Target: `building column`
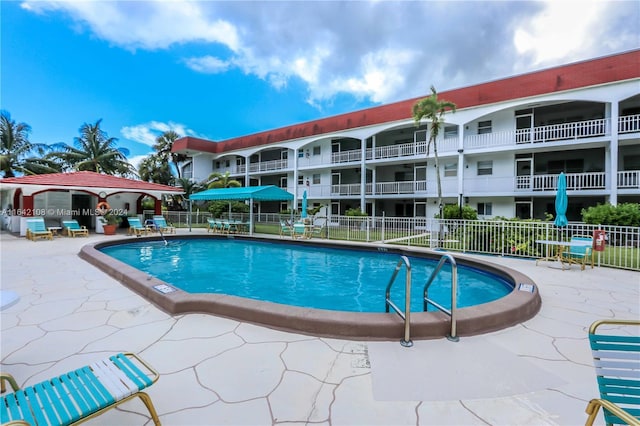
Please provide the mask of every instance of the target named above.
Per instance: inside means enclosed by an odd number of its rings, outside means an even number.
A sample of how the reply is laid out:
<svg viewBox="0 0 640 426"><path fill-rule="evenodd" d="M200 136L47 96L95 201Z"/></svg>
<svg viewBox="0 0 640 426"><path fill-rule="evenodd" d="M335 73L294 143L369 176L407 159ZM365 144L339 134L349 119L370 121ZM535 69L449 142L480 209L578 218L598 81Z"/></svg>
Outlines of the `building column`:
<svg viewBox="0 0 640 426"><path fill-rule="evenodd" d="M23 195L22 200L22 216L29 217L35 216L34 215L34 196L32 195Z"/></svg>
<svg viewBox="0 0 640 426"><path fill-rule="evenodd" d="M610 135L611 137L608 149L609 159L609 164L608 171L606 174L606 178L609 183L609 201L611 205L616 206L617 204L617 197L618 193L617 182L618 160L618 146L619 142L618 135L619 105L617 101L613 101L606 106L610 111L609 115L610 119Z"/></svg>
<svg viewBox="0 0 640 426"><path fill-rule="evenodd" d="M460 207L463 206L464 182L464 126L459 125L458 140L458 157L457 178L457 182L459 198Z"/></svg>
<svg viewBox="0 0 640 426"><path fill-rule="evenodd" d="M156 200L155 198L154 214L157 215L161 215L162 213L162 203L161 198L157 198Z"/></svg>

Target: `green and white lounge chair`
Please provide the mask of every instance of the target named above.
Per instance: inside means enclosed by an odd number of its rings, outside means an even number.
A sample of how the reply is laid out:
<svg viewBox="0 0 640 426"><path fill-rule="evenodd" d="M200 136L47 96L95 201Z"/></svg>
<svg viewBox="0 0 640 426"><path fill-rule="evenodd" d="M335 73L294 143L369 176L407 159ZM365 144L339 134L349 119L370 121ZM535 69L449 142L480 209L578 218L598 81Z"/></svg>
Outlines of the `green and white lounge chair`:
<svg viewBox="0 0 640 426"><path fill-rule="evenodd" d="M161 425L152 400L143 390L157 381L160 375L150 366L133 353L121 353L75 370L31 386L20 389L13 377L8 374L0 374L3 394L8 381L14 392L1 396L0 419L1 424L60 425L77 424L97 416L129 400L137 397L142 400L156 425Z"/></svg>
<svg viewBox="0 0 640 426"><path fill-rule="evenodd" d="M75 237L76 235L87 236L90 234L86 226L80 226L76 220L68 220L66 221L62 221L63 228L65 233L66 232L68 236Z"/></svg>
<svg viewBox="0 0 640 426"><path fill-rule="evenodd" d="M135 217L129 217L127 218L129 225L128 235L134 235L138 236L145 235L150 232L148 228L142 224L139 218Z"/></svg>
<svg viewBox="0 0 640 426"><path fill-rule="evenodd" d="M153 216L153 221L156 227L156 229L163 233L176 233L176 228L172 226L168 225L164 217L159 215L157 216Z"/></svg>
<svg viewBox="0 0 640 426"><path fill-rule="evenodd" d="M640 320L600 320L593 323L589 330L589 339L593 355L600 395L600 399L591 399L586 410L589 415L585 425L592 425L601 406L603 408L605 423L610 424L619 424L640 425ZM599 326L614 326L617 328L597 333Z"/></svg>
<svg viewBox="0 0 640 426"><path fill-rule="evenodd" d="M591 236L572 236L571 241L572 244L582 244L580 245L575 245L567 246L561 254L561 259L563 263L573 263L581 265L581 270L584 270L587 263L590 263L592 270L594 266L594 259L592 246L593 240Z"/></svg>
<svg viewBox="0 0 640 426"><path fill-rule="evenodd" d="M27 230L26 231L26 238L35 241L39 238L53 240L53 233L47 229L45 223L44 218L40 217L35 217L33 218L26 219Z"/></svg>

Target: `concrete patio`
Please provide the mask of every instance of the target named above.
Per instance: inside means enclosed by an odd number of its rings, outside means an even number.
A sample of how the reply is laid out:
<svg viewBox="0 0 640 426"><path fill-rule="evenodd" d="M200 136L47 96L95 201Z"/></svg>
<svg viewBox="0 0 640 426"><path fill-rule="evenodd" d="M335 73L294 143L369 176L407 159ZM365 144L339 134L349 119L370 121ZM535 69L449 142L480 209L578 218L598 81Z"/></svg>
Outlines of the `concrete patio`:
<svg viewBox="0 0 640 426"><path fill-rule="evenodd" d="M490 257L482 259L512 267L530 276L539 286L543 304L537 317L520 325L483 336L461 338L457 344L444 339L416 341L412 348L402 348L398 342L348 341L293 334L203 314L190 314L171 317L76 255L85 243L113 237L92 234L87 238L64 238L34 242L4 232L0 234L1 288L19 293L20 300L2 311L0 345L2 371L13 374L21 386L35 383L120 351L137 352L160 372L162 378L148 390L164 425L269 425L273 424L366 425L573 425L584 424L587 401L598 396L586 329L594 320L604 318L640 319L640 273L604 268L581 270L576 266L564 272L530 260ZM136 399L87 423L107 425L142 425L152 423L144 406Z"/></svg>

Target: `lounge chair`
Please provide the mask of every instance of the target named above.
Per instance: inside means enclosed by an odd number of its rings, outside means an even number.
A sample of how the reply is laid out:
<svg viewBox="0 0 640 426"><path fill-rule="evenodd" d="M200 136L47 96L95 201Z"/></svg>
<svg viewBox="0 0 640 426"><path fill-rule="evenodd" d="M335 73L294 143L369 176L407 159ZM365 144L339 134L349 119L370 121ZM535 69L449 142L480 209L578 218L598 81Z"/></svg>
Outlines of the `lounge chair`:
<svg viewBox="0 0 640 426"><path fill-rule="evenodd" d="M26 219L27 230L26 231L26 238L36 242L37 238L53 240L53 233L47 229L45 223L44 218L40 217L33 217L35 218Z"/></svg>
<svg viewBox="0 0 640 426"><path fill-rule="evenodd" d="M80 226L77 220L69 220L67 221L62 221L63 228L65 233L66 231L67 236L75 237L76 235L87 236L90 234L86 226Z"/></svg>
<svg viewBox="0 0 640 426"><path fill-rule="evenodd" d="M280 229L279 233L281 238L285 236L292 236L293 232L293 229L289 223L285 220L280 220Z"/></svg>
<svg viewBox="0 0 640 426"><path fill-rule="evenodd" d="M636 320L600 320L593 323L589 330L589 339L594 359L598 385L600 392L600 398L591 400L588 405L586 411L589 416L585 425L592 425L601 406L603 409L604 417L606 424L619 424L640 425L640 338L638 334L640 321ZM611 325L621 327L617 333L597 334L597 328L603 325ZM632 327L636 327L633 333L623 333Z"/></svg>
<svg viewBox="0 0 640 426"><path fill-rule="evenodd" d="M153 216L153 220L157 229L162 233L170 233L175 234L176 232L176 228L172 226L168 225L164 217L162 216Z"/></svg>
<svg viewBox="0 0 640 426"><path fill-rule="evenodd" d="M131 399L138 397L143 401L156 425L161 425L150 397L142 390L150 386L158 380L159 374L150 366L136 355L129 353L121 353L32 386L20 389L13 377L8 374L0 374L0 381L4 393L8 381L14 392L2 396L2 403L0 407L0 423L40 425L66 425L80 423L97 416Z"/></svg>
<svg viewBox="0 0 640 426"><path fill-rule="evenodd" d="M139 236L148 234L150 231L147 226L142 225L140 219L136 217L129 217L127 218L129 225L128 235L134 235Z"/></svg>
<svg viewBox="0 0 640 426"><path fill-rule="evenodd" d="M560 256L562 262L571 264L573 263L581 265L581 270L584 270L587 262L589 262L593 270L594 265L593 246L593 240L591 236L581 236L572 236L570 241L572 245L565 247Z"/></svg>
<svg viewBox="0 0 640 426"><path fill-rule="evenodd" d="M293 230L292 237L295 238L310 238L311 235L312 225L308 225L302 222L297 222L293 224Z"/></svg>
<svg viewBox="0 0 640 426"><path fill-rule="evenodd" d="M311 237L315 237L324 238L325 236L325 227L323 224L322 226L318 225L314 225L311 230L310 238Z"/></svg>

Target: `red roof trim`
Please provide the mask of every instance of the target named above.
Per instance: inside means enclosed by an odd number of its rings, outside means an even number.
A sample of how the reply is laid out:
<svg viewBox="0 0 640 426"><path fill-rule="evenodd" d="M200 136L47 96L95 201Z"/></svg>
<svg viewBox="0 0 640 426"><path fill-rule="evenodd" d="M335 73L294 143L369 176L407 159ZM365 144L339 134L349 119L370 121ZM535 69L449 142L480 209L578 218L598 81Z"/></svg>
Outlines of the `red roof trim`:
<svg viewBox="0 0 640 426"><path fill-rule="evenodd" d="M456 103L458 109L569 90L640 77L640 49L628 52L574 63L557 67L443 92L439 92L439 98ZM218 153L279 142L299 138L341 131L365 126L410 119L412 107L416 100L424 97L411 99L293 125L217 142L190 137L181 138L175 141L173 147L173 152L189 150L213 153Z"/></svg>
<svg viewBox="0 0 640 426"><path fill-rule="evenodd" d="M25 185L62 186L76 187L99 188L126 189L143 191L155 191L181 193L183 192L182 188L130 179L126 178L86 171L61 173L34 175L0 179L0 185L7 183Z"/></svg>

